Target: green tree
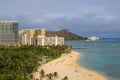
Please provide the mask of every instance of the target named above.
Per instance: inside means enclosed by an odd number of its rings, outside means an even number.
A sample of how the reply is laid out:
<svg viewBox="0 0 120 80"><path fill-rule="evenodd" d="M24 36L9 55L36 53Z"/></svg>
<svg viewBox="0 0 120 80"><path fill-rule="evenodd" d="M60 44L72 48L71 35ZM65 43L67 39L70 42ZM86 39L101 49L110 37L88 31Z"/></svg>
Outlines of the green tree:
<svg viewBox="0 0 120 80"><path fill-rule="evenodd" d="M63 53L69 52L68 51L69 46L64 45L58 46L39 46L29 45L13 46L8 46L0 45L0 80L21 80L29 78L30 80L30 76L27 75L29 75L33 72L37 71L37 67L40 66L39 61L42 61L42 57L45 56L46 56L46 60L49 61L53 60L61 56L62 52ZM50 73L49 76L50 80L53 78L53 75L52 77ZM55 73L54 76L54 78L56 78L58 77L55 77Z"/></svg>
<svg viewBox="0 0 120 80"><path fill-rule="evenodd" d="M58 76L59 76L57 72L54 72L53 75L54 80L57 78L58 80Z"/></svg>
<svg viewBox="0 0 120 80"><path fill-rule="evenodd" d="M66 76L61 80L69 80L67 76Z"/></svg>
<svg viewBox="0 0 120 80"><path fill-rule="evenodd" d="M52 77L53 79L53 74L51 73L47 74L46 73L47 80L53 80Z"/></svg>
<svg viewBox="0 0 120 80"><path fill-rule="evenodd" d="M30 80L33 80L34 79L33 74L30 74Z"/></svg>
<svg viewBox="0 0 120 80"><path fill-rule="evenodd" d="M40 80L43 80L45 77L45 71L42 69L40 72Z"/></svg>

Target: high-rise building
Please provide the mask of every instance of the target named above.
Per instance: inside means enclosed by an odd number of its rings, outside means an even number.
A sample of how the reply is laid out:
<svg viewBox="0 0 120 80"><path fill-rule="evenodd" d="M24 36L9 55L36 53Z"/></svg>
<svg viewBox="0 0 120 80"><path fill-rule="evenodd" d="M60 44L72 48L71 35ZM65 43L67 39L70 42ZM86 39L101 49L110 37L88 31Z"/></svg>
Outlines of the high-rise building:
<svg viewBox="0 0 120 80"><path fill-rule="evenodd" d="M29 45L37 45L37 37L38 35L45 36L45 32L46 32L44 28L40 28L42 29L24 29L19 32L19 40L20 44Z"/></svg>
<svg viewBox="0 0 120 80"><path fill-rule="evenodd" d="M17 44L18 42L18 34L19 26L17 22L15 21L0 21L0 44L6 45Z"/></svg>
<svg viewBox="0 0 120 80"><path fill-rule="evenodd" d="M37 38L38 35L45 36L46 31L44 30L46 29L43 28L39 29L35 29L35 34Z"/></svg>
<svg viewBox="0 0 120 80"><path fill-rule="evenodd" d="M20 44L27 45L40 45L44 46L49 45L64 45L64 37L56 37L58 36L51 37L47 37L45 36L46 32L45 29L41 28L42 29L31 29L21 30L19 34L20 36Z"/></svg>
<svg viewBox="0 0 120 80"><path fill-rule="evenodd" d="M37 39L37 45L43 45L41 46L52 45L56 45L54 46L60 45L64 45L64 37L60 37L54 36L56 37L50 37L38 36Z"/></svg>

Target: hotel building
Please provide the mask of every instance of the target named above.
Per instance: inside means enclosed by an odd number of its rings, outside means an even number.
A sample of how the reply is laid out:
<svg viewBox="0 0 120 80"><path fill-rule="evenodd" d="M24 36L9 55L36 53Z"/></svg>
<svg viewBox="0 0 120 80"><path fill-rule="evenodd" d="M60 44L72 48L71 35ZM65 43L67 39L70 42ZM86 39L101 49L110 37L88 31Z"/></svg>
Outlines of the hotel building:
<svg viewBox="0 0 120 80"><path fill-rule="evenodd" d="M0 21L0 44L5 45L13 45L18 43L18 32L19 26L17 22L15 21Z"/></svg>
<svg viewBox="0 0 120 80"><path fill-rule="evenodd" d="M19 38L20 42L19 40L20 44L25 45L43 45L41 46L50 45L63 45L64 43L64 37L56 37L58 36L52 37L47 37L45 36L46 32L45 29L41 28L43 29L30 29L22 30L19 32L20 36L19 35L20 40Z"/></svg>

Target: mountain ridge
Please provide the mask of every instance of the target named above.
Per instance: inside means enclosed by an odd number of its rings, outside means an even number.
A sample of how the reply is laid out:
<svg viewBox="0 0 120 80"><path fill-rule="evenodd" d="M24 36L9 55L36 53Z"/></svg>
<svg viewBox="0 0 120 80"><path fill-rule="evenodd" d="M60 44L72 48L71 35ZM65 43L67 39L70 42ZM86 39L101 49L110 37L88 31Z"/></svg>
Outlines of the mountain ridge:
<svg viewBox="0 0 120 80"><path fill-rule="evenodd" d="M48 37L52 37L56 36L61 37L65 37L65 40L86 40L88 38L80 36L71 32L67 29L61 29L63 30L55 31L46 31L46 36Z"/></svg>

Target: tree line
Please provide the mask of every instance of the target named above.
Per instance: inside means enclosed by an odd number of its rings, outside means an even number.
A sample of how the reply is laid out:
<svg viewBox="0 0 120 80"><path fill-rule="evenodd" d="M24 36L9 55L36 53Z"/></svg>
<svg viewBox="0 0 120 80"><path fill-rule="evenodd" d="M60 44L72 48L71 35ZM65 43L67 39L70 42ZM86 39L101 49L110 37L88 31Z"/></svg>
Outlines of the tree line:
<svg viewBox="0 0 120 80"><path fill-rule="evenodd" d="M0 45L0 80L30 80L31 73L37 70L38 66L39 66L41 65L37 62L41 62L43 57L46 56L46 61L48 62L61 56L61 54L67 53L71 51L71 47L66 45L56 46L37 46L31 45L11 46L6 46Z"/></svg>

